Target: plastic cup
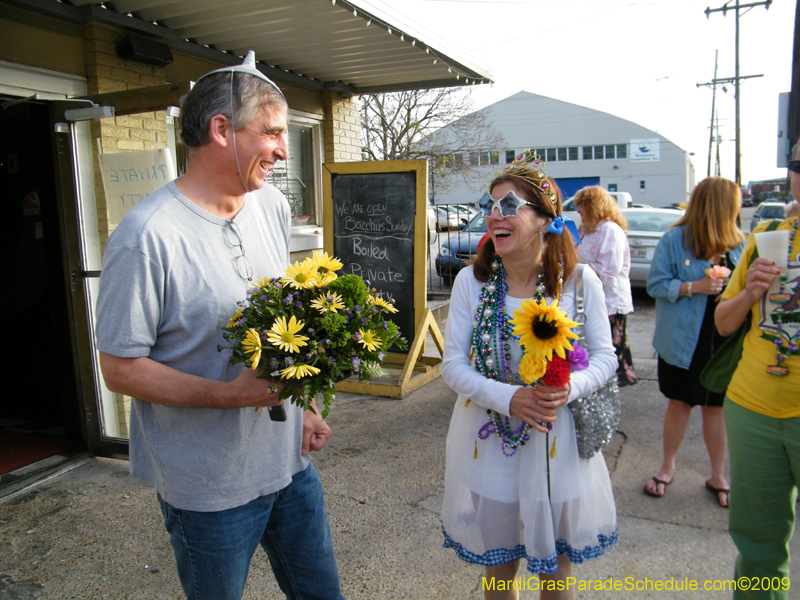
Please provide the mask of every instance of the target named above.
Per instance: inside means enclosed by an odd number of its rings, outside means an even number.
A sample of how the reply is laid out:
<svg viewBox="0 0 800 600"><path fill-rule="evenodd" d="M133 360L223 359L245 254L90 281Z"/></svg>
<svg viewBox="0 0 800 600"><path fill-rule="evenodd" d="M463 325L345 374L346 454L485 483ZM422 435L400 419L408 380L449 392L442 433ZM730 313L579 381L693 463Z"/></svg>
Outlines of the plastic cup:
<svg viewBox="0 0 800 600"><path fill-rule="evenodd" d="M789 238L790 230L786 229L766 232L762 232L754 234L759 257L773 259L775 262L776 267L780 269L782 275L787 273L788 265Z"/></svg>

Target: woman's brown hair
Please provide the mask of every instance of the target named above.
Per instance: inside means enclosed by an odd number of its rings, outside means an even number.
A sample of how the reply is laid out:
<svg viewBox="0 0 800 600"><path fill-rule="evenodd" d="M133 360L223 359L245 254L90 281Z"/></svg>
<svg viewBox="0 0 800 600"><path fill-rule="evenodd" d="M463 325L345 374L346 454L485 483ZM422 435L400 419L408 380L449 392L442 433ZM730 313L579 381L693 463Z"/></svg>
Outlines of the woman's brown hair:
<svg viewBox="0 0 800 600"><path fill-rule="evenodd" d="M557 297L559 290L559 277L563 263L563 278L565 282L574 269L577 262L577 255L573 239L566 226L561 234L546 232L544 238L547 248L542 260L542 276L547 295ZM508 175L499 175L489 185L490 194L496 186L506 182L511 183L523 198L533 203L532 208L545 217L554 218L562 213L562 203L560 191L551 178L545 178L557 197L554 203L550 197L528 182L516 176ZM486 282L491 274L495 251L493 240L489 237L479 250L473 266L475 278L482 282ZM531 169L531 179L539 179Z"/></svg>
<svg viewBox="0 0 800 600"><path fill-rule="evenodd" d="M617 203L611 195L599 186L589 186L578 191L573 200L575 205L583 208L583 212L581 224L581 235L592 232L601 221L608 220L617 224L625 231L627 231L627 221L621 212Z"/></svg>
<svg viewBox="0 0 800 600"><path fill-rule="evenodd" d="M710 259L740 246L744 238L736 223L741 204L741 192L739 186L732 181L719 177L708 177L700 182L692 192L686 213L671 227L685 226L683 239L685 248L691 252L698 259Z"/></svg>

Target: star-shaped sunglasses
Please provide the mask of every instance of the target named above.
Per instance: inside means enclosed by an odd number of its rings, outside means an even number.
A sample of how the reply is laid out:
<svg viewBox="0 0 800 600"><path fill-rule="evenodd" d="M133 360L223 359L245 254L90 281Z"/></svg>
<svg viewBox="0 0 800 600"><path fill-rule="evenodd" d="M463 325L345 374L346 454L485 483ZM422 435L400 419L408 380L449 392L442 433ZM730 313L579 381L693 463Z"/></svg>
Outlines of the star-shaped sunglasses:
<svg viewBox="0 0 800 600"><path fill-rule="evenodd" d="M519 208L525 205L530 205L536 208L534 203L524 200L518 197L513 190L509 190L503 198L499 199L494 198L487 192L476 204L482 216L490 216L496 208L500 210L501 217L505 218L512 217L519 217Z"/></svg>

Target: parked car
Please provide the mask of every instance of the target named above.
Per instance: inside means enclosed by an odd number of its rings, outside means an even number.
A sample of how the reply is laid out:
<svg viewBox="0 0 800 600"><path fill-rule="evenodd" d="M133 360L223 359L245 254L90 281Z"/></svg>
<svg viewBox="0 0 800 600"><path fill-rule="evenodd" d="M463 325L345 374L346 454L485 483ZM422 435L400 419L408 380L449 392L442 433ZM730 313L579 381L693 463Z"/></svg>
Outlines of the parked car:
<svg viewBox="0 0 800 600"><path fill-rule="evenodd" d="M674 209L634 208L621 211L629 224L627 233L631 259L630 273L629 277L632 287L646 287L647 280L655 249L664 232L683 215L683 211L678 212Z"/></svg>
<svg viewBox="0 0 800 600"><path fill-rule="evenodd" d="M436 218L436 230L441 231L458 228L460 221L459 213L455 209L445 206L433 206Z"/></svg>
<svg viewBox="0 0 800 600"><path fill-rule="evenodd" d="M453 280L460 270L469 263L477 252L477 247L480 240L487 231L486 217L478 214L459 232L451 234L448 240L442 243L440 251L435 260L437 274L441 277L445 285L452 285Z"/></svg>
<svg viewBox="0 0 800 600"><path fill-rule="evenodd" d="M758 206L751 219L750 231L752 232L758 224L764 221L776 219L784 220L786 208L784 203L768 202Z"/></svg>

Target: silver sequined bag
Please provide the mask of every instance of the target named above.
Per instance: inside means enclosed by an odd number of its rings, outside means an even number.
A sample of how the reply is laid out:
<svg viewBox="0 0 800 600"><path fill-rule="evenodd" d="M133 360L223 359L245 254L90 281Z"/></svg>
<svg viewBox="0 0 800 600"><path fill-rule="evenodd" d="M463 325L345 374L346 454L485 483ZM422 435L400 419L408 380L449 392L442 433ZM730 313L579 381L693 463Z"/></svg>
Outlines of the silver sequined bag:
<svg viewBox="0 0 800 600"><path fill-rule="evenodd" d="M619 423L621 415L621 402L616 374L588 397L577 399L567 404L573 414L576 430L579 456L584 459L589 459L610 442ZM579 325L576 330L582 340L585 334L584 281L584 265L580 263L577 267L575 296L576 310L575 320Z"/></svg>

